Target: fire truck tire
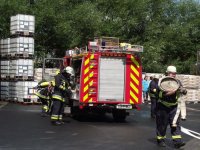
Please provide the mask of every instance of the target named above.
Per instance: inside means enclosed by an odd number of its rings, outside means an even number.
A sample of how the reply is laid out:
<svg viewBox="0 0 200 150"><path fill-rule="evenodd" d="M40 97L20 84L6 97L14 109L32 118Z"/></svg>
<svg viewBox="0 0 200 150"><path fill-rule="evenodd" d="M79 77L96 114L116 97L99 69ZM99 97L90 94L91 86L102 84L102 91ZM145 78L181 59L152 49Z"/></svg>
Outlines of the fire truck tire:
<svg viewBox="0 0 200 150"><path fill-rule="evenodd" d="M80 108L78 107L72 107L72 117L77 120L80 121L84 120L87 115L85 114L87 114L85 110L80 110Z"/></svg>
<svg viewBox="0 0 200 150"><path fill-rule="evenodd" d="M120 122L124 122L126 118L127 115L126 110L123 110L113 109L112 112L113 117L115 121Z"/></svg>

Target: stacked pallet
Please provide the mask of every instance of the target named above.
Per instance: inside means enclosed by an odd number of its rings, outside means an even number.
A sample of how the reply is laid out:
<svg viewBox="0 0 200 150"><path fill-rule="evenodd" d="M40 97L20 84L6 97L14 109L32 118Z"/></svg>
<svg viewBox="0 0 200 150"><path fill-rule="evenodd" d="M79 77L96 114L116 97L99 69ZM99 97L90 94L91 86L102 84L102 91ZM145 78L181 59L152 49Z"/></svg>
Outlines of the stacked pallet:
<svg viewBox="0 0 200 150"><path fill-rule="evenodd" d="M9 82L9 95L8 99L11 101L16 101L22 103L32 103L37 102L37 96L33 93L35 93L35 91L34 87L37 86L37 82L33 81L18 81L16 82Z"/></svg>
<svg viewBox="0 0 200 150"><path fill-rule="evenodd" d="M200 76L190 75L186 75L178 74L177 77L181 82L183 84L183 88L184 86L187 90L187 95L183 96L183 98L186 102L190 103L193 102L191 103L196 103L200 102L200 93L199 95L200 89Z"/></svg>
<svg viewBox="0 0 200 150"><path fill-rule="evenodd" d="M200 88L200 81L199 83L200 79L200 76L190 75L177 75L177 77L182 83L185 88L192 89L196 89Z"/></svg>
<svg viewBox="0 0 200 150"><path fill-rule="evenodd" d="M37 101L35 96L33 95L34 89L37 83L34 79L34 60L33 62L34 54L34 39L35 21L35 17L30 15L25 15L19 14L15 16L11 16L10 21L10 37L5 39L1 39L0 45L1 69L1 87L6 90L1 90L1 100L6 100L16 102L33 103L31 102Z"/></svg>

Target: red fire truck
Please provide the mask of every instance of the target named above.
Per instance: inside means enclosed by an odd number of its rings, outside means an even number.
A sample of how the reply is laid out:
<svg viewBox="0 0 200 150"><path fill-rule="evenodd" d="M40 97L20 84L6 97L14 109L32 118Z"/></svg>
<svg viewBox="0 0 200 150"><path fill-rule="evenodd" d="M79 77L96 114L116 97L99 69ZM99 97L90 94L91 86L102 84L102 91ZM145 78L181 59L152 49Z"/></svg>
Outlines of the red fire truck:
<svg viewBox="0 0 200 150"><path fill-rule="evenodd" d="M128 114L127 110L138 108L137 105L141 103L142 95L142 70L141 61L139 55L140 52L143 52L143 47L138 45L133 45L126 43L119 43L119 39L114 37L103 37L99 38L94 38L94 40L88 42L88 46L84 49L76 48L72 50L68 50L64 59L64 66L70 66L74 68L75 72L75 88L71 91L73 91L73 95L71 101L71 108L72 114L81 115L87 112L93 112L102 114L107 113L112 113L113 117L116 121L124 121Z"/></svg>

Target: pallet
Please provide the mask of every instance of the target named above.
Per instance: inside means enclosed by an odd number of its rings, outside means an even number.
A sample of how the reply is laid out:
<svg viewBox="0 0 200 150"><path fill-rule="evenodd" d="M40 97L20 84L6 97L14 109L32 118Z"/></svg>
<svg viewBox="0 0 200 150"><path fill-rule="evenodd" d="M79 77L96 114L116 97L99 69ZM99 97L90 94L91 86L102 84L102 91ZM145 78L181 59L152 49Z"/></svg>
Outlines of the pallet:
<svg viewBox="0 0 200 150"><path fill-rule="evenodd" d="M33 102L34 105L41 105L43 103L39 102Z"/></svg>
<svg viewBox="0 0 200 150"><path fill-rule="evenodd" d="M0 81L9 81L9 76L5 76L1 75L0 77Z"/></svg>
<svg viewBox="0 0 200 150"><path fill-rule="evenodd" d="M0 99L0 101L5 102L13 103L17 104L26 105L40 105L43 104L39 101L33 101L30 99L25 99L24 97L23 101L18 101L16 97L12 97L14 98L4 99Z"/></svg>
<svg viewBox="0 0 200 150"><path fill-rule="evenodd" d="M34 33L33 32L23 31L14 31L16 32L12 32L10 37L12 38L21 37L34 37Z"/></svg>
<svg viewBox="0 0 200 150"><path fill-rule="evenodd" d="M33 54L23 53L11 53L6 56L10 59L20 59L18 58L27 59L29 58L32 59L34 58L34 55Z"/></svg>
<svg viewBox="0 0 200 150"><path fill-rule="evenodd" d="M4 102L8 102L8 99L5 98L1 99L0 97L0 101Z"/></svg>
<svg viewBox="0 0 200 150"><path fill-rule="evenodd" d="M186 101L186 104L196 104L200 103L200 101L196 100L197 101Z"/></svg>
<svg viewBox="0 0 200 150"><path fill-rule="evenodd" d="M34 81L34 76L10 76L9 80L12 81Z"/></svg>
<svg viewBox="0 0 200 150"><path fill-rule="evenodd" d="M17 103L17 97L15 101L15 98L9 98L7 101L7 102L12 103Z"/></svg>
<svg viewBox="0 0 200 150"><path fill-rule="evenodd" d="M8 54L0 54L0 58L3 59L4 59L8 58Z"/></svg>

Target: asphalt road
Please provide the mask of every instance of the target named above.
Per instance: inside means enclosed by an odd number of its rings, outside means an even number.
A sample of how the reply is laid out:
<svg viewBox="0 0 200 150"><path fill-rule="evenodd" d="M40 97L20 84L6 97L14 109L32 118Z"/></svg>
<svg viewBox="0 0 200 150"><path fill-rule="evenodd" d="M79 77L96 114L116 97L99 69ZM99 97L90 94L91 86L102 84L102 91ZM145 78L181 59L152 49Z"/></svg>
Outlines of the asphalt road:
<svg viewBox="0 0 200 150"><path fill-rule="evenodd" d="M68 117L65 118L65 124L61 126L51 126L49 117L44 118L40 116L40 105L24 105L8 103L8 104L0 102L0 150L84 150L151 150L164 149L169 150L174 149L171 140L169 127L167 133L167 148L160 148L156 145L155 134L155 120L150 119L150 105L143 104L140 111L136 110L131 111L129 117L127 117L127 121L123 123L114 122L111 115L107 115L102 117L96 116L90 116L81 121ZM187 120L181 123L183 127L200 133L200 104L187 104ZM200 144L199 140L183 133L183 139L188 143L181 149L190 150L200 150Z"/></svg>

